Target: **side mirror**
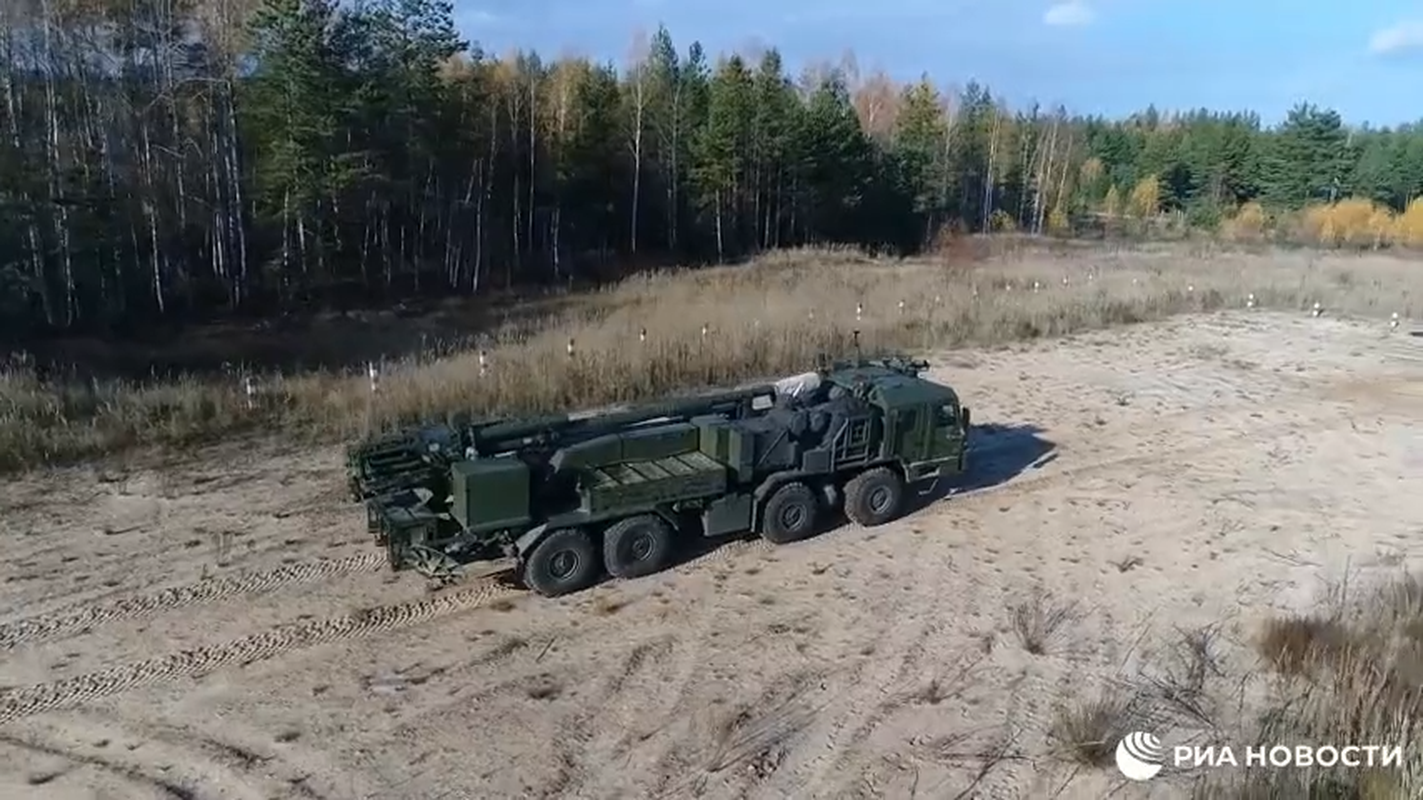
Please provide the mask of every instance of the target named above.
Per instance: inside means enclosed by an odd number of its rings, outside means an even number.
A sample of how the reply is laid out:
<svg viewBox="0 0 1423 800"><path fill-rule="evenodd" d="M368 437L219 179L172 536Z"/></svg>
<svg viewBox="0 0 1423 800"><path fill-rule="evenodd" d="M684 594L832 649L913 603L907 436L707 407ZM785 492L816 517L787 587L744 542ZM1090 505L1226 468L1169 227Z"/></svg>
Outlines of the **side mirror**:
<svg viewBox="0 0 1423 800"><path fill-rule="evenodd" d="M961 427L967 432L971 426L971 415L969 407L963 405L960 410L960 419Z"/></svg>

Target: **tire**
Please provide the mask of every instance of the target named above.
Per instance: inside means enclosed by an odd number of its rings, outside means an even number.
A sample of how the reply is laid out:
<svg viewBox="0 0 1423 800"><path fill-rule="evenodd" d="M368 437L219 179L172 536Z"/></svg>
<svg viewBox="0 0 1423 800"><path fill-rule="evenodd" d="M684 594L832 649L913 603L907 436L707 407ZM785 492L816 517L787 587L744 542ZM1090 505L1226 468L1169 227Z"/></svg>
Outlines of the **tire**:
<svg viewBox="0 0 1423 800"><path fill-rule="evenodd" d="M569 528L557 530L546 536L524 559L521 571L524 584L530 589L546 597L555 597L586 589L597 581L601 573L601 563L591 538L582 530Z"/></svg>
<svg viewBox="0 0 1423 800"><path fill-rule="evenodd" d="M762 515L761 534L764 539L774 544L786 544L804 539L813 534L818 521L819 499L809 487L802 483L791 483L780 488L774 492L764 507Z"/></svg>
<svg viewBox="0 0 1423 800"><path fill-rule="evenodd" d="M638 578L663 570L672 557L675 545L673 528L663 519L653 514L646 514L619 520L606 530L603 537L603 561L607 571L611 576L622 579Z"/></svg>
<svg viewBox="0 0 1423 800"><path fill-rule="evenodd" d="M847 483L845 489L845 513L850 520L864 527L871 527L883 524L895 518L901 511L905 490L904 481L898 473L886 467L878 467L859 474Z"/></svg>

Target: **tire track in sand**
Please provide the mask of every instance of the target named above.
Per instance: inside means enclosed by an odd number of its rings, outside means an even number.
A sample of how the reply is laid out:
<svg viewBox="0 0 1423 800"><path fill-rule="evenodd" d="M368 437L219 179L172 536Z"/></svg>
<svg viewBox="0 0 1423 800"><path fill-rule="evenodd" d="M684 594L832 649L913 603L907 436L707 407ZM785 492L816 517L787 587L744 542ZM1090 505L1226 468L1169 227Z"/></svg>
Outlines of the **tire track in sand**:
<svg viewBox="0 0 1423 800"><path fill-rule="evenodd" d="M76 606L41 615L0 624L0 650L13 649L22 645L57 638L101 624L212 602L237 595L266 593L289 585L309 583L331 578L339 575L376 572L386 565L385 553L372 551L340 559L326 559L288 564L270 570L219 577L188 584L164 588L154 592L125 596L103 602Z"/></svg>
<svg viewBox="0 0 1423 800"><path fill-rule="evenodd" d="M809 730L802 749L778 769L763 788L771 796L790 796L804 792L809 796L869 737L888 714L910 701L918 687L914 682L924 662L933 632L941 625L942 606L948 593L939 589L944 575L952 573L952 560L947 551L931 552L932 537L915 536L916 548L904 557L913 563L905 582L895 577L876 582L891 594L869 619L895 621L849 673L835 682L845 687ZM924 610L911 617L904 610L913 606Z"/></svg>
<svg viewBox="0 0 1423 800"><path fill-rule="evenodd" d="M0 691L0 726L13 720L118 694L132 689L200 675L233 664L246 665L275 658L289 651L396 630L485 605L494 600L524 591L490 580L460 591L410 603L378 607L353 614L285 626L220 644L185 650L142 661L123 664L66 679Z"/></svg>
<svg viewBox="0 0 1423 800"><path fill-rule="evenodd" d="M629 684L645 683L650 674L656 674L675 650L676 636L664 635L637 644L619 659L616 671L604 678L591 698L562 720L560 727L562 732L551 748L559 766L553 782L541 791L542 797L588 797L587 784L602 774L600 766L608 760L607 748L601 741L610 727L621 728L614 720L639 700L635 685L632 692L627 691Z"/></svg>

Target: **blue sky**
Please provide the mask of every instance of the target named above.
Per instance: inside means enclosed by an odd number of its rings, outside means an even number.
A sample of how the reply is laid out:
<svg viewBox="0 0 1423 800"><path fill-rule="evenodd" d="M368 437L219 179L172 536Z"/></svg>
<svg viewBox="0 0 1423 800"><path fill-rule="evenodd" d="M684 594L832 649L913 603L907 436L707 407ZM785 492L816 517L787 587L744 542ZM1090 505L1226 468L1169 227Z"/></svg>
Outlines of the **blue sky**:
<svg viewBox="0 0 1423 800"><path fill-rule="evenodd" d="M461 32L493 53L529 46L548 56L567 51L623 63L635 31L666 23L680 51L696 38L713 54L763 45L777 46L795 71L809 60L836 59L850 49L864 73L879 67L903 81L927 71L937 82L961 85L976 78L1018 106L1036 100L1049 104L1063 102L1075 111L1119 115L1154 103L1160 108L1253 109L1272 123L1300 99L1339 109L1348 121L1387 124L1423 119L1423 0L1040 0L530 0L453 0Z"/></svg>

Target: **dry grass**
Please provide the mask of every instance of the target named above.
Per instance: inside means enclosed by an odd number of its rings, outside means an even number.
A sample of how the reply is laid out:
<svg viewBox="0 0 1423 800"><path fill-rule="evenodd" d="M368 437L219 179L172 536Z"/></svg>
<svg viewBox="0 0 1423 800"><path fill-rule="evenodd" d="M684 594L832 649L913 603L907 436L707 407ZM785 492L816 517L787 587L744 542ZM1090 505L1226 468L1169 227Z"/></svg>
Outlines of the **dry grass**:
<svg viewBox="0 0 1423 800"><path fill-rule="evenodd" d="M798 251L773 254L747 267L668 272L634 278L588 297L560 315L495 331L487 340L488 374L473 350L437 358L419 357L382 365L378 392L371 393L366 375L313 372L294 375L252 374L255 396L249 400L241 381L188 379L146 384L76 380L44 382L20 362L0 371L0 468L36 466L145 446L179 446L245 431L275 431L307 440L333 440L396 424L463 411L485 414L544 411L627 401L703 385L729 383L809 369L818 353L846 354L853 329L861 329L867 349L922 349L1005 343L1242 304L1246 293L1254 293L1261 307L1302 309L1316 301L1335 311L1409 314L1407 290L1415 266L1384 256L1218 253L1167 245L1124 251L1067 246L1054 254L1039 246L1012 246L983 262L952 249L946 257L903 261L875 260L849 251Z"/></svg>
<svg viewBox="0 0 1423 800"><path fill-rule="evenodd" d="M1318 612L1299 615L1287 615L1268 621L1255 642L1269 684L1264 710L1251 734L1255 743L1403 746L1402 769L1392 767L1371 769L1247 770L1224 777L1207 776L1197 787L1196 796L1240 800L1307 797L1376 800L1417 797L1423 789L1423 758L1416 746L1423 737L1423 579L1406 575L1370 591L1356 593L1347 587L1336 587Z"/></svg>
<svg viewBox="0 0 1423 800"><path fill-rule="evenodd" d="M1113 765L1116 746L1123 738L1135 731L1152 731L1157 728L1150 698L1145 695L1118 687L1111 687L1095 698L1075 700L1060 706L1054 715L1048 736L1058 758L1084 766L1100 768Z"/></svg>
<svg viewBox="0 0 1423 800"><path fill-rule="evenodd" d="M1012 621L1013 629L1025 650L1035 655L1046 654L1062 632L1063 626L1072 622L1076 614L1076 605L1057 603L1043 591L1037 589L1030 598L1015 605L1013 609Z"/></svg>
<svg viewBox="0 0 1423 800"><path fill-rule="evenodd" d="M1058 707L1046 732L1053 756L1079 766L1111 770L1116 744L1131 731L1146 731L1202 746L1230 746L1241 759L1246 746L1402 746L1401 766L1207 769L1175 775L1188 781L1187 794L1201 800L1401 800L1423 796L1423 755L1416 746L1423 737L1423 577L1405 574L1367 590L1346 583L1335 585L1309 613L1280 615L1267 620L1250 642L1257 663L1231 671L1219 646L1219 625L1183 630L1165 651L1152 658L1151 669L1139 679L1118 679L1097 696L1073 697Z"/></svg>

